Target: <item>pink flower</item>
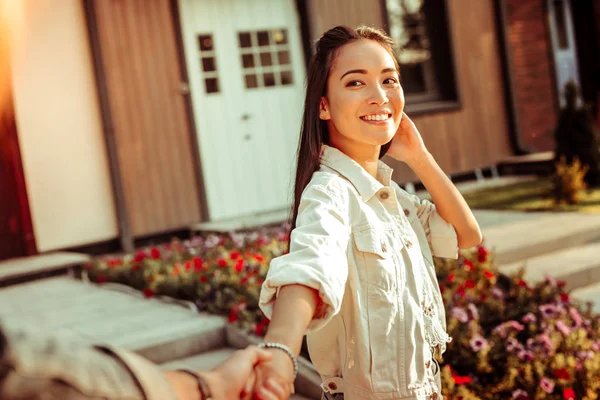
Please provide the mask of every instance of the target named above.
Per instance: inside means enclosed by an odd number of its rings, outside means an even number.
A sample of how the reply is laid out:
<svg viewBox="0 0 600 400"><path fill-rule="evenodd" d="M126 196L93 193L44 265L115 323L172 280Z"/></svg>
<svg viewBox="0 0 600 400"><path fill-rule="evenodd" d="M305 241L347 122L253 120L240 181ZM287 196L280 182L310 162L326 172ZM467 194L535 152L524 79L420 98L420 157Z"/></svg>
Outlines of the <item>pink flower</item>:
<svg viewBox="0 0 600 400"><path fill-rule="evenodd" d="M518 390L513 391L512 396L513 399L524 400L529 399L529 397L528 393L521 389L516 389Z"/></svg>
<svg viewBox="0 0 600 400"><path fill-rule="evenodd" d="M523 345L516 339L511 337L507 340L506 349L508 352L512 352L516 350L518 351L522 351L523 349Z"/></svg>
<svg viewBox="0 0 600 400"><path fill-rule="evenodd" d="M479 319L479 313L477 308L473 303L469 303L467 307L470 312L472 316L475 320Z"/></svg>
<svg viewBox="0 0 600 400"><path fill-rule="evenodd" d="M561 320L560 320L556 322L556 327L565 337L570 335L571 331L571 329L567 326L565 322Z"/></svg>
<svg viewBox="0 0 600 400"><path fill-rule="evenodd" d="M584 323L583 319L580 314L575 308L571 307L569 309L569 313L575 323L575 327L577 328L581 327Z"/></svg>
<svg viewBox="0 0 600 400"><path fill-rule="evenodd" d="M488 341L484 338L480 336L471 339L469 343L471 347L474 352L478 352L488 346Z"/></svg>
<svg viewBox="0 0 600 400"><path fill-rule="evenodd" d="M536 318L534 314L530 312L526 314L522 319L523 322L528 324L537 322L536 321Z"/></svg>
<svg viewBox="0 0 600 400"><path fill-rule="evenodd" d="M591 347L592 351L597 352L599 352L600 350L600 342L597 342L593 343Z"/></svg>
<svg viewBox="0 0 600 400"><path fill-rule="evenodd" d="M549 336L545 333L544 333L537 336L538 341L548 349L552 347L552 342Z"/></svg>
<svg viewBox="0 0 600 400"><path fill-rule="evenodd" d="M492 289L492 296L495 298L500 300L504 298L504 293L501 289L496 286L495 285Z"/></svg>
<svg viewBox="0 0 600 400"><path fill-rule="evenodd" d="M514 320L511 320L506 322L506 324L510 327L518 331L520 331L524 330L524 326L518 322Z"/></svg>
<svg viewBox="0 0 600 400"><path fill-rule="evenodd" d="M467 313L463 308L459 307L453 307L451 311L453 317L455 318L462 323L464 323L468 322L469 318Z"/></svg>
<svg viewBox="0 0 600 400"><path fill-rule="evenodd" d="M527 361L532 361L534 357L532 352L525 350L520 350L518 353L518 357L520 360Z"/></svg>
<svg viewBox="0 0 600 400"><path fill-rule="evenodd" d="M540 386L546 393L550 394L554 391L555 385L554 381L545 377L541 379Z"/></svg>
<svg viewBox="0 0 600 400"><path fill-rule="evenodd" d="M546 304L544 305L540 305L539 308L540 312L541 312L543 317L546 318L553 318L557 316L558 312L558 310L556 306L552 304Z"/></svg>

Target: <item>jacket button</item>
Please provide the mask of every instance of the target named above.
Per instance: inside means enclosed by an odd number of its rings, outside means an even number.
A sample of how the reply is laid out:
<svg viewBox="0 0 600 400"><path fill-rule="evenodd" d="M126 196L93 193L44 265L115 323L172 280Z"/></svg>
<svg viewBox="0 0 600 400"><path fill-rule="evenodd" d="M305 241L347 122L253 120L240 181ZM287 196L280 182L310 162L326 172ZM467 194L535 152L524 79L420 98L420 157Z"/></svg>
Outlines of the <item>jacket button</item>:
<svg viewBox="0 0 600 400"><path fill-rule="evenodd" d="M337 386L334 382L330 382L328 385L329 389L334 391L337 390Z"/></svg>
<svg viewBox="0 0 600 400"><path fill-rule="evenodd" d="M404 209L404 212L405 216L409 216L410 213L408 209Z"/></svg>
<svg viewBox="0 0 600 400"><path fill-rule="evenodd" d="M387 192L383 192L380 194L380 198L383 200L389 199L388 198L389 196Z"/></svg>
<svg viewBox="0 0 600 400"><path fill-rule="evenodd" d="M432 400L437 400L438 398L438 394L434 392L431 396Z"/></svg>

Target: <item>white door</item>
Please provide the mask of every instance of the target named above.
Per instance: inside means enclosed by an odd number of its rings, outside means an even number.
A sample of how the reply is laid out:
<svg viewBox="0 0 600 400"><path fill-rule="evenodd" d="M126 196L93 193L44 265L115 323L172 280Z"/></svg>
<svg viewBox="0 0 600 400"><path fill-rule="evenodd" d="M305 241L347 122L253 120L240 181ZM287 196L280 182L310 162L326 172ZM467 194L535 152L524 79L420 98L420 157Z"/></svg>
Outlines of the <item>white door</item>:
<svg viewBox="0 0 600 400"><path fill-rule="evenodd" d="M549 22L555 65L557 87L559 95L559 102L562 107L565 103L564 96L564 86L570 79L579 85L580 84L577 59L575 36L574 36L572 12L571 11L570 0L548 0Z"/></svg>
<svg viewBox="0 0 600 400"><path fill-rule="evenodd" d="M185 52L209 211L210 220L219 220L245 215L281 210L291 205L296 153L302 112L305 70L295 0L179 0Z"/></svg>

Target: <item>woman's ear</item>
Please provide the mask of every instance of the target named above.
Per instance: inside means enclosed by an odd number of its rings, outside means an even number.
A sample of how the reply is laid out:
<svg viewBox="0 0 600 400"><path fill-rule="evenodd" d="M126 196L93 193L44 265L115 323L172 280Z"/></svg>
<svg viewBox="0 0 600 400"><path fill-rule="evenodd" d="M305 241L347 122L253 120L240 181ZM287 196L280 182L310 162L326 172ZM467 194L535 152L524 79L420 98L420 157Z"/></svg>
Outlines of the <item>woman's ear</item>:
<svg viewBox="0 0 600 400"><path fill-rule="evenodd" d="M331 118L329 110L329 106L326 98L323 96L322 98L321 96L320 106L320 110L319 116L321 120L328 120Z"/></svg>

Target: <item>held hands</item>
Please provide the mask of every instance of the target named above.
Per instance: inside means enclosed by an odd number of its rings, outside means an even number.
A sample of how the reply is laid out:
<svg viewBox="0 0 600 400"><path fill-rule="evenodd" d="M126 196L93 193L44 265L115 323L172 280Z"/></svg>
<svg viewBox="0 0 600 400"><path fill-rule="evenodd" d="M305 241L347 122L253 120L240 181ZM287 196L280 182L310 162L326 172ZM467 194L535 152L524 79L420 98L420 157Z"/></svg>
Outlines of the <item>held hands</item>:
<svg viewBox="0 0 600 400"><path fill-rule="evenodd" d="M422 138L417 128L412 120L403 112L402 118L398 129L392 140L392 142L387 154L388 155L397 160L402 161L410 165L428 153Z"/></svg>
<svg viewBox="0 0 600 400"><path fill-rule="evenodd" d="M271 360L257 364L254 370L255 374L255 383L252 398L252 400L281 400L288 399L294 391L294 384L293 380L294 372L294 367L290 358L284 351L277 349L266 349L271 355Z"/></svg>

